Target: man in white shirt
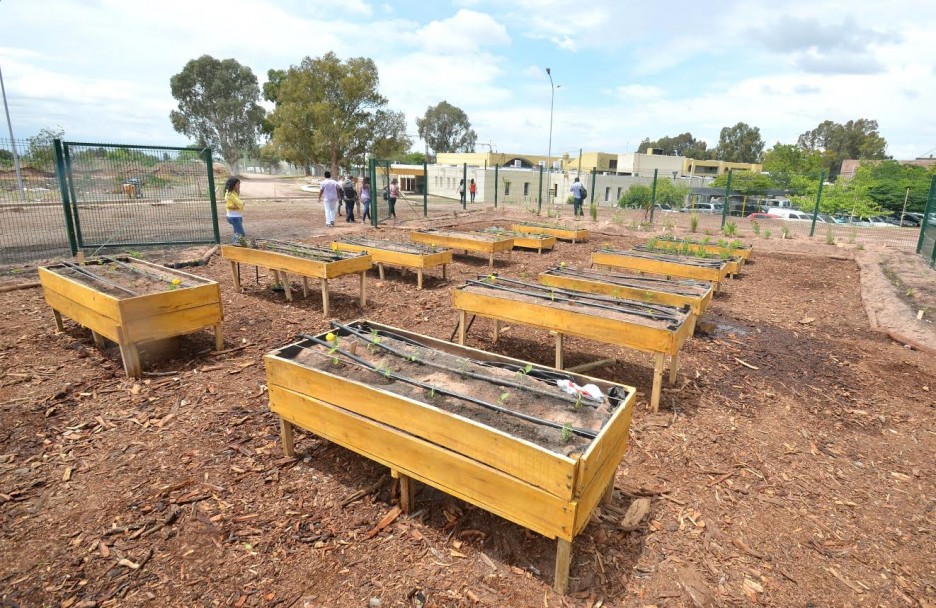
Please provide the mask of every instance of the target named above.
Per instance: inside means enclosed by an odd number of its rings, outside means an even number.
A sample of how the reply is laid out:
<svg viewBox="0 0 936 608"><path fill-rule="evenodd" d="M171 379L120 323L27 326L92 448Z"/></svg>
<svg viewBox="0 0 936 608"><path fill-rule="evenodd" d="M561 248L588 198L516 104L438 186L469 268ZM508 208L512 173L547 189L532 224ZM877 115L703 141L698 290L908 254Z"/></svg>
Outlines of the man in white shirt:
<svg viewBox="0 0 936 608"><path fill-rule="evenodd" d="M339 185L336 181L331 179L331 175L330 171L325 171L324 174L325 179L320 183L319 190L319 200L324 200L324 207L326 223L326 227L334 227L335 219L335 210L339 195Z"/></svg>
<svg viewBox="0 0 936 608"><path fill-rule="evenodd" d="M584 196L583 191L584 187L577 176L570 188L573 198L573 215L575 216L584 215L583 208L583 204Z"/></svg>

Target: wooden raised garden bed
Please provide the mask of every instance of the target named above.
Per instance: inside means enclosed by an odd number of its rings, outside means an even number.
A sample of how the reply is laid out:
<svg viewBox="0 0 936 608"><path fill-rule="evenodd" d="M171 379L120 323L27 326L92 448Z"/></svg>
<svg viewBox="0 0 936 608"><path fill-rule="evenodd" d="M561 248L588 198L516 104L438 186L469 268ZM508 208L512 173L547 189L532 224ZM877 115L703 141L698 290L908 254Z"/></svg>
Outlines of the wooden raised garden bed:
<svg viewBox="0 0 936 608"><path fill-rule="evenodd" d="M609 248L603 248L591 254L591 262L596 265L675 277L709 281L713 283L715 292L728 273L728 262L717 259L682 258L661 254L648 252L616 250Z"/></svg>
<svg viewBox="0 0 936 608"><path fill-rule="evenodd" d="M680 238L667 235L649 239L646 245L659 250L671 249L687 253L693 253L700 250L710 254L719 255L726 251L732 257L740 258L744 263L751 258L753 247L738 240L730 240L720 239L716 242L695 240L687 238Z"/></svg>
<svg viewBox="0 0 936 608"><path fill-rule="evenodd" d="M427 229L410 232L412 242L455 249L485 253L489 254L489 266L493 268L495 254L501 252L507 252L507 262L510 262L510 253L513 247L513 238L480 232L468 232L432 229Z"/></svg>
<svg viewBox="0 0 936 608"><path fill-rule="evenodd" d="M543 367L363 320L346 325L334 323L332 333L302 336L299 341L269 353L265 359L271 411L279 415L285 454L294 455L293 426L305 429L389 467L400 480L400 507L407 512L414 506L414 481L422 482L557 541L555 587L560 593L566 590L573 538L586 526L597 503L610 499L616 470L626 450L635 392L631 387ZM568 380L578 387L593 385L602 393L597 399L566 394L557 385L557 380Z"/></svg>
<svg viewBox="0 0 936 608"><path fill-rule="evenodd" d="M545 250L552 250L555 246L557 239L555 236L543 233L531 233L512 231L495 227L484 229L485 233L495 234L513 238L514 242L514 248L535 249L540 254Z"/></svg>
<svg viewBox="0 0 936 608"><path fill-rule="evenodd" d="M468 314L494 319L494 342L499 338L499 321L525 324L556 332L556 369L563 369L563 335L570 335L653 353L655 360L651 406L654 411L658 410L666 354L670 355L670 383L676 383L678 351L692 332L692 315L687 310L577 291L549 287L544 285L489 275L467 283L453 290L453 306L459 310L458 336L460 345L465 343Z"/></svg>
<svg viewBox="0 0 936 608"><path fill-rule="evenodd" d="M675 248L677 247L670 248L656 244L636 245L633 250L638 252L653 253L681 262L688 260L705 260L715 262L721 261L726 264L727 273L729 277L735 278L741 267L743 260L730 254L730 250L726 249L717 254L710 254L701 249L693 251L683 247Z"/></svg>
<svg viewBox="0 0 936 608"><path fill-rule="evenodd" d="M431 246L360 237L348 237L340 241L333 241L332 246L341 251L368 253L371 257L373 263L377 266L380 279L384 280L384 264L396 265L415 270L417 275L417 288L422 289L424 270L438 266L442 266L442 279L446 280L446 266L452 262L452 251Z"/></svg>
<svg viewBox="0 0 936 608"><path fill-rule="evenodd" d="M694 316L701 316L713 297L713 286L711 282L686 279L680 280L604 270L579 269L566 266L558 266L541 273L538 277L539 282L548 286L601 294L626 299L672 306L679 308L688 307Z"/></svg>
<svg viewBox="0 0 936 608"><path fill-rule="evenodd" d="M548 234L556 237L560 240L570 241L574 243L587 240L589 235L588 230L571 227L552 224L524 223L520 223L510 226L513 231L525 233L539 233Z"/></svg>
<svg viewBox="0 0 936 608"><path fill-rule="evenodd" d="M214 330L217 350L223 350L222 323L223 316L218 282L140 260L122 256L91 260L82 265L66 262L38 268L45 300L52 309L58 331L63 331L62 314L91 330L96 346L103 349L105 337L118 344L126 373L130 377L140 377L141 373L138 344L168 338L210 328Z"/></svg>
<svg viewBox="0 0 936 608"><path fill-rule="evenodd" d="M308 297L308 278L320 278L324 316L329 316L329 296L328 283L330 279L350 274L360 274L360 304L362 308L366 305L366 271L372 267L371 257L366 254L351 254L326 248L299 243L264 239L258 239L243 245L221 245L222 257L230 261L235 288L239 292L243 292L240 276L240 264L247 264L270 269L275 275L277 283L283 286L287 301L292 300L288 277L290 273L301 276L303 280L303 296Z"/></svg>

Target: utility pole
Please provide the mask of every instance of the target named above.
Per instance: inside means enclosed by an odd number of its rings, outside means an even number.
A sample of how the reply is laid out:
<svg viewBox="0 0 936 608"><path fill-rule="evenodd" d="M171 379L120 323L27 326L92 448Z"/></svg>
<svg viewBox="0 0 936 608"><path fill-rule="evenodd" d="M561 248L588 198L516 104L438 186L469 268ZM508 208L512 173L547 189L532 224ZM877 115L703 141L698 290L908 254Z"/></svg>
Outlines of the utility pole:
<svg viewBox="0 0 936 608"><path fill-rule="evenodd" d="M25 203L25 191L21 173L19 158L14 137L3 81L2 74L2 70L0 70L0 92L2 92L3 101L10 138L19 195L21 203Z"/></svg>

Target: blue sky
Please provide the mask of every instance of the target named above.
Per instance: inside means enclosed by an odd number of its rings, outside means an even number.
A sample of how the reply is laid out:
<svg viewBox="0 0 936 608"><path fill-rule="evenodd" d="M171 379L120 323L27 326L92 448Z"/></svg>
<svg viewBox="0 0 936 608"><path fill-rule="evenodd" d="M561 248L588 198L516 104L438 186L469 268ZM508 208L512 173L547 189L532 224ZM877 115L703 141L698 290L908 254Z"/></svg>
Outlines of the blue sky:
<svg viewBox="0 0 936 608"><path fill-rule="evenodd" d="M641 140L689 132L715 146L721 128L741 121L759 128L768 148L777 142L794 144L798 135L826 120L875 119L893 157L901 159L936 153L936 126L931 105L936 96L936 2L929 0L874 2L867 0L728 0L651 2L539 0L429 2L346 0L340 3L311 0L0 0L0 61L16 138L27 138L45 127L64 128L68 140L184 146L188 140L173 131L168 116L175 107L168 80L190 60L204 54L237 60L253 69L262 84L269 68L284 68L332 50L341 58L365 56L376 60L382 91L392 109L405 112L414 136L415 118L443 99L465 110L481 142L503 152L547 153L550 119L550 84L544 68L551 67L555 84L552 153L591 151L624 152L635 150Z"/></svg>

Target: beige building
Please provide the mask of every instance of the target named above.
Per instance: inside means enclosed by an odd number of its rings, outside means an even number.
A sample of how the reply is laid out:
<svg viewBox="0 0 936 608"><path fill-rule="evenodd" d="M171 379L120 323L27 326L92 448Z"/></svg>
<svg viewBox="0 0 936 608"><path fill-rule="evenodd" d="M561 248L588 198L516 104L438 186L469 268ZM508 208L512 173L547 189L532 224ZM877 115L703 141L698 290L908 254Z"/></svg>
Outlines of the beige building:
<svg viewBox="0 0 936 608"><path fill-rule="evenodd" d="M586 152L572 158L568 153L550 158L554 169L573 174L588 174L595 170L598 174L649 177L657 170L659 176L677 177L698 176L713 178L726 173L729 169L737 171L762 171L762 165L755 163L737 163L715 160L698 160L685 157L655 154L651 148L644 153L637 152L620 154L600 152ZM471 167L497 167L527 169L542 165L546 168L547 160L545 156L512 153L483 152L479 153L441 153L437 155L436 165L461 166L465 164Z"/></svg>

